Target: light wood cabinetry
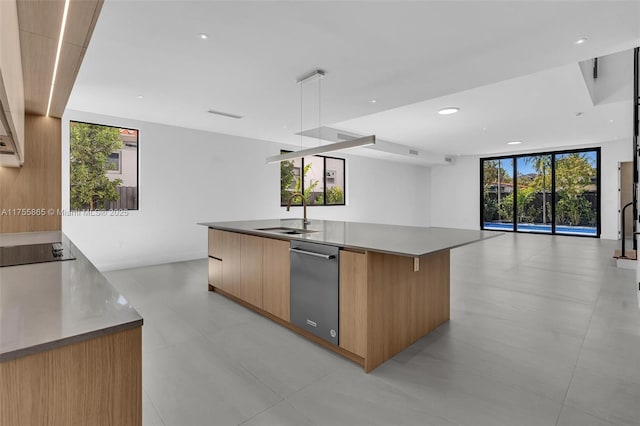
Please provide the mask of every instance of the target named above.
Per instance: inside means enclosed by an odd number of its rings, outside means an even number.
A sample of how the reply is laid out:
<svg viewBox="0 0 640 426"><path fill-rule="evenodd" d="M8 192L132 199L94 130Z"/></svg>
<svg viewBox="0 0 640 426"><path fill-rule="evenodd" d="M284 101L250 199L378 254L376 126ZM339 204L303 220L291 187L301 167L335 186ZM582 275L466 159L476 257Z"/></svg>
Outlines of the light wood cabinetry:
<svg viewBox="0 0 640 426"><path fill-rule="evenodd" d="M222 259L222 248L223 240L222 242L224 231L217 230L213 229L208 229L208 254L210 257L214 257L218 259Z"/></svg>
<svg viewBox="0 0 640 426"><path fill-rule="evenodd" d="M208 234L209 273L208 282L210 290L218 289L288 322L289 314L289 242L285 241L219 230L209 229Z"/></svg>
<svg viewBox="0 0 640 426"><path fill-rule="evenodd" d="M209 285L217 287L222 288L222 261L219 259L209 257L208 274L208 281Z"/></svg>
<svg viewBox="0 0 640 426"><path fill-rule="evenodd" d="M62 209L61 180L61 120L56 118L26 115L25 120L26 126L25 130L27 155L23 167L19 168L0 167L0 209L43 209L47 211L52 208L55 214L37 215L15 215L3 216L0 220L0 233L14 233L61 230L61 217L58 211Z"/></svg>
<svg viewBox="0 0 640 426"><path fill-rule="evenodd" d="M111 425L138 426L142 424L142 372L141 327L129 329L0 363L0 425L15 426L44 425L84 425L107 426Z"/></svg>
<svg viewBox="0 0 640 426"><path fill-rule="evenodd" d="M24 116L25 110L22 56L20 49L20 38L17 5L15 0L0 1L0 40L0 108L0 123L12 140L9 144L13 145L17 153L16 166L24 159Z"/></svg>
<svg viewBox="0 0 640 426"><path fill-rule="evenodd" d="M226 292L238 297L240 297L241 263L241 234L229 232L222 232L221 256L222 262L222 289Z"/></svg>
<svg viewBox="0 0 640 426"><path fill-rule="evenodd" d="M290 322L290 260L289 249L290 243L286 241L264 238L263 245L263 309L273 315L285 321Z"/></svg>
<svg viewBox="0 0 640 426"><path fill-rule="evenodd" d="M410 257L371 252L367 252L367 311L365 372L371 371L449 319L450 296L449 291L450 251L446 250L437 253L421 256L419 260L419 270L414 270L414 258Z"/></svg>
<svg viewBox="0 0 640 426"><path fill-rule="evenodd" d="M241 253L240 260L241 266L240 289L238 296L243 300L259 308L263 308L263 242L264 238L248 235L241 235Z"/></svg>
<svg viewBox="0 0 640 426"><path fill-rule="evenodd" d="M340 318L339 345L331 344L290 323L290 270L289 241L223 231L209 230L209 289L219 292L329 349L334 351L363 366L366 372L371 371L449 319L450 251L445 250L417 258L369 251L353 251L346 249L340 250L340 291L339 312Z"/></svg>
<svg viewBox="0 0 640 426"><path fill-rule="evenodd" d="M366 334L367 312L367 257L366 253L360 253L343 250L340 254L340 331L339 346L362 357L366 357Z"/></svg>

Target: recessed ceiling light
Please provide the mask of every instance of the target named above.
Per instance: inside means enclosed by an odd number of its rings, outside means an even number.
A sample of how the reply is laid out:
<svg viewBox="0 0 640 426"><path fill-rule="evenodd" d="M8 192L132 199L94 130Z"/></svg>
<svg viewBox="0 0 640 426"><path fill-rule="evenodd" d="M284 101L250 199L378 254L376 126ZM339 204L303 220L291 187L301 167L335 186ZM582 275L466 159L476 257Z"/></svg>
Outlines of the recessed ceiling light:
<svg viewBox="0 0 640 426"><path fill-rule="evenodd" d="M609 123L613 123L614 121L615 120L611 119L610 118Z"/></svg>
<svg viewBox="0 0 640 426"><path fill-rule="evenodd" d="M486 131L487 129L488 128L484 127L483 126L482 131Z"/></svg>
<svg viewBox="0 0 640 426"><path fill-rule="evenodd" d="M205 33L200 33L199 36L202 40L204 40L208 39L208 35Z"/></svg>
<svg viewBox="0 0 640 426"><path fill-rule="evenodd" d="M145 97L143 95L139 95L138 94L137 99L142 99Z"/></svg>
<svg viewBox="0 0 640 426"><path fill-rule="evenodd" d="M458 107L447 107L438 111L438 114L443 115L448 115L456 113L460 110Z"/></svg>
<svg viewBox="0 0 640 426"><path fill-rule="evenodd" d="M509 141L511 142L507 142L507 144L512 145L517 145L522 143L522 141Z"/></svg>
<svg viewBox="0 0 640 426"><path fill-rule="evenodd" d="M579 45L585 43L587 41L587 37L583 37L575 41L575 44Z"/></svg>

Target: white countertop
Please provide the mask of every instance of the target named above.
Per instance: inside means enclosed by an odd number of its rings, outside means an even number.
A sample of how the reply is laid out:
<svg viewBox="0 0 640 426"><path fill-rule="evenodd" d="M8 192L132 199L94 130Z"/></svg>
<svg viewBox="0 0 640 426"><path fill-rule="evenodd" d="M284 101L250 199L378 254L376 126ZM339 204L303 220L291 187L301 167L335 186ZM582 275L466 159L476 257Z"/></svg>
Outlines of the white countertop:
<svg viewBox="0 0 640 426"><path fill-rule="evenodd" d="M0 246L8 246L55 242L61 242L70 248L76 259L72 260L5 267L0 268L0 361L7 361L12 359L142 325L142 318L128 302L106 279L70 240L62 232L40 232L17 234L0 234Z"/></svg>
<svg viewBox="0 0 640 426"><path fill-rule="evenodd" d="M271 231L261 231L260 228L269 228L280 227L301 229L305 228L302 219L271 219L263 220L199 223L211 228L287 240L295 240L313 242L360 250L365 250L399 255L416 257L461 246L503 234L495 232L433 227L418 227L352 222L317 220L311 219L311 223L305 229L316 231L312 233L292 235L279 233Z"/></svg>

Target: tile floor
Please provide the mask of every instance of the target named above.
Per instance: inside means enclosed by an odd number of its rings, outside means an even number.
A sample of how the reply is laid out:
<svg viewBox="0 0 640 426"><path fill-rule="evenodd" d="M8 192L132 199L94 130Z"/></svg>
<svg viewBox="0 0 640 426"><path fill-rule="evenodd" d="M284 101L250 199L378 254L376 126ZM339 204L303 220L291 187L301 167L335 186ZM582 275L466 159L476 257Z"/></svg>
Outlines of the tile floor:
<svg viewBox="0 0 640 426"><path fill-rule="evenodd" d="M308 341L207 289L207 261L199 260L109 272L105 274L143 315L143 425L187 426L192 425L374 425L495 426L538 425L545 426L640 425L640 315L634 271L616 269L611 256L616 247L613 241L584 238L509 234L452 251L451 320L370 374L364 374L360 367Z"/></svg>

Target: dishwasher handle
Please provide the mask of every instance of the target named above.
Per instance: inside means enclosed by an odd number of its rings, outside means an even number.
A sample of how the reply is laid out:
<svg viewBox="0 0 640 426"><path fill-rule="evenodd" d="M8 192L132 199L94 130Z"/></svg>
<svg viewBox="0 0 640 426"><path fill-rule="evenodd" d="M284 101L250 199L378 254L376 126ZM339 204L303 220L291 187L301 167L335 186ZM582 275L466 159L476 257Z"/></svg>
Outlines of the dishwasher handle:
<svg viewBox="0 0 640 426"><path fill-rule="evenodd" d="M336 256L334 255L323 254L304 250L302 250L294 248L289 248L290 252L294 252L296 253L318 257L328 260L331 260L336 258Z"/></svg>

